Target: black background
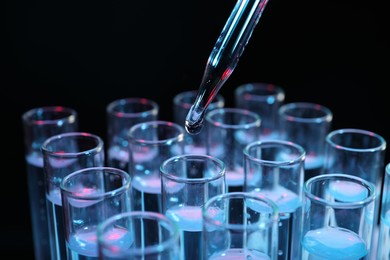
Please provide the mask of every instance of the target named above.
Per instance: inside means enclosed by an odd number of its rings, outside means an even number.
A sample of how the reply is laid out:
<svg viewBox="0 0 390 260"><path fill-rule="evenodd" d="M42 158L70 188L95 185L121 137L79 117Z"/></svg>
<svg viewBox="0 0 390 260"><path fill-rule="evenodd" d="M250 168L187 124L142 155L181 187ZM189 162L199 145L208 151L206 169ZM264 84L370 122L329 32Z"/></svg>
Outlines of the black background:
<svg viewBox="0 0 390 260"><path fill-rule="evenodd" d="M32 259L32 244L25 171L23 137L21 118L22 113L34 107L53 105L63 105L75 108L79 112L80 130L97 134L106 139L105 106L114 99L126 97L146 97L154 100L160 104L160 119L172 120L172 99L178 92L198 88L206 61L217 38L234 5L235 0L195 0L143 1L54 1L50 2L30 1L7 1L5 10L5 29L2 35L3 53L1 72L2 149L1 206L2 223L1 232L1 254L12 253ZM359 128L375 132L390 140L388 93L389 58L388 21L385 14L384 1L340 0L317 1L309 0L292 1L270 0L235 70L220 92L226 99L226 106L232 106L234 88L241 84L251 82L268 82L281 86L286 92L286 102L300 101L321 103L333 111L333 129L346 128ZM390 162L388 154L385 162Z"/></svg>

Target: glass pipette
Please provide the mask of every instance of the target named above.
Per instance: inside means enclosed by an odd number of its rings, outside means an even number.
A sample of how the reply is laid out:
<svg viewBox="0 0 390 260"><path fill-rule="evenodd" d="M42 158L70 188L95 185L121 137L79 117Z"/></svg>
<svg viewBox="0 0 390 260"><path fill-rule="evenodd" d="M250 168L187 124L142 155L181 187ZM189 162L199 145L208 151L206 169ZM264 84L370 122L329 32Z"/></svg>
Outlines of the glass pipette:
<svg viewBox="0 0 390 260"><path fill-rule="evenodd" d="M201 83L196 98L187 115L185 123L185 127L188 133L193 134L199 133L202 129L204 116L207 108L223 85L229 77L235 68L250 38L255 27L259 20L268 0L238 0L231 13L208 59Z"/></svg>

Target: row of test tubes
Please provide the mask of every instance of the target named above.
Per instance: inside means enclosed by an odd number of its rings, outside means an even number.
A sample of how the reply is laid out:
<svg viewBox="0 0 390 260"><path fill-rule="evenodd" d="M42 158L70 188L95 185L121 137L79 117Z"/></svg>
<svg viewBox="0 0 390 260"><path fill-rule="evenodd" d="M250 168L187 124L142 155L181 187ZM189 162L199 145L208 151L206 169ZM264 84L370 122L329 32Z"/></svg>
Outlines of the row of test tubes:
<svg viewBox="0 0 390 260"><path fill-rule="evenodd" d="M123 259L139 259L133 257L147 253L160 255L161 259L219 259L227 255L257 259L344 259L390 259L390 246L385 243L390 237L388 230L390 201L387 197L390 179L390 166L385 166L386 141L378 134L362 129L332 129L333 112L321 104L305 102L285 103L285 92L279 85L261 83L249 83L235 88L235 107L225 107L224 97L218 94L208 108L203 129L198 135L190 135L182 128L185 117L197 94L195 90L178 93L173 100L173 122L159 120L159 106L157 102L144 98L125 98L116 100L107 105L107 140L91 133L79 132L77 111L61 106L35 108L26 112L22 116L25 134L27 172L35 259L78 259L85 257L106 259L123 254ZM125 231L131 222L132 234Z"/></svg>

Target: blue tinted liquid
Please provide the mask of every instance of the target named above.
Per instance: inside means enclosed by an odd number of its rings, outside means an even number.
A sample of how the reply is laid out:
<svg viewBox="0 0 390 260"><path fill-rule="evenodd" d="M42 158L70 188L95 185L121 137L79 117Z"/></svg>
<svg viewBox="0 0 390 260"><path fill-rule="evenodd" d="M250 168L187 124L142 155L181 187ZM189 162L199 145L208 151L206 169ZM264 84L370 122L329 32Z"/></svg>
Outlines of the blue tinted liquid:
<svg viewBox="0 0 390 260"><path fill-rule="evenodd" d="M328 191L331 196L337 201L346 202L357 202L362 201L368 197L369 195L367 188L363 186L360 184L348 181L333 181L329 183Z"/></svg>
<svg viewBox="0 0 390 260"><path fill-rule="evenodd" d="M46 202L46 196L44 183L43 160L42 156L36 153L28 155L26 158L27 164L27 177L29 197L30 209L30 214L32 227L33 239L34 247L35 259L50 259L50 254L49 231L47 215Z"/></svg>
<svg viewBox="0 0 390 260"><path fill-rule="evenodd" d="M133 248L139 248L139 246L134 246L134 239L132 235L126 228L118 227L114 227L109 230L104 232L104 234L101 239L104 241L104 247L102 247L101 252L105 259L120 259L127 259L124 257L129 257L130 260L130 254L128 249ZM77 247L73 247L73 251L78 251Z"/></svg>
<svg viewBox="0 0 390 260"><path fill-rule="evenodd" d="M128 148L123 147L119 146L112 146L108 151L107 162L108 166L121 169L127 172L129 171L128 166L129 157L129 153Z"/></svg>
<svg viewBox="0 0 390 260"><path fill-rule="evenodd" d="M323 170L324 160L324 156L306 155L305 160L305 181L309 179L310 178L317 176L321 174Z"/></svg>
<svg viewBox="0 0 390 260"><path fill-rule="evenodd" d="M212 255L209 259L212 260L238 260L242 259L253 260L271 260L271 258L265 254L254 250L233 249L231 249L226 251Z"/></svg>
<svg viewBox="0 0 390 260"><path fill-rule="evenodd" d="M377 259L390 259L390 211L385 212L381 217L381 221L380 225L378 242L378 246L377 255L378 253Z"/></svg>
<svg viewBox="0 0 390 260"><path fill-rule="evenodd" d="M366 243L355 233L349 230L330 227L313 230L306 233L302 240L302 246L303 250L302 255L302 260L323 260L327 259L342 260L356 260L365 259L368 253Z"/></svg>
<svg viewBox="0 0 390 260"><path fill-rule="evenodd" d="M202 259L203 248L202 235L202 211L201 207L193 206L186 206L182 207L175 207L168 210L165 215L174 221L175 221L180 231L182 247L181 256L183 260Z"/></svg>
<svg viewBox="0 0 390 260"><path fill-rule="evenodd" d="M62 206L60 192L61 191L58 190L47 196L48 220L49 224L50 241L51 253L52 256L51 259L66 259L66 247L64 219L62 210Z"/></svg>
<svg viewBox="0 0 390 260"><path fill-rule="evenodd" d="M162 213L161 200L161 183L159 175L155 175L150 177L145 176L139 177L135 177L132 184L133 186L132 196L133 210L144 211L148 211ZM144 223L140 223L140 225L136 226L137 232L143 234L141 241L144 240L148 244L154 244L158 242L154 232L158 229L157 224L150 222ZM141 243L140 241L136 241L136 243Z"/></svg>
<svg viewBox="0 0 390 260"><path fill-rule="evenodd" d="M242 168L242 171L235 171L227 170L225 174L226 178L226 182L228 187L228 192L241 192L243 191L244 179L244 173Z"/></svg>
<svg viewBox="0 0 390 260"><path fill-rule="evenodd" d="M96 224L88 225L88 220L94 223L103 216L107 218L113 215L116 211L104 206L105 202L103 197L100 197L93 200L82 200L70 198L68 201L73 209L71 210L74 223L68 223L74 227L68 232L71 232L67 240L67 249L68 259L97 259L98 255L98 251L97 228ZM84 191L85 195L90 194L101 194L104 192L99 188L93 188ZM123 229L117 229L116 232L110 232L113 236L121 234L123 237ZM122 234L118 232L122 230Z"/></svg>
<svg viewBox="0 0 390 260"><path fill-rule="evenodd" d="M145 176L139 177L135 177L132 182L133 190L132 195L133 193L133 209L136 210L157 212L161 213L161 181L159 175L154 175L149 177Z"/></svg>
<svg viewBox="0 0 390 260"><path fill-rule="evenodd" d="M69 237L69 241L67 243L67 247L68 259L89 260L98 260L98 251L97 238L96 227L94 226L86 229L76 231L73 235Z"/></svg>
<svg viewBox="0 0 390 260"><path fill-rule="evenodd" d="M255 192L257 194L261 194L270 199L276 203L278 207L280 212L279 217L279 243L278 258L279 260L286 259L295 259L299 254L299 249L300 245L299 242L302 224L301 217L301 212L300 208L302 205L299 198L298 194L295 193L281 186L269 191L265 190L261 193Z"/></svg>

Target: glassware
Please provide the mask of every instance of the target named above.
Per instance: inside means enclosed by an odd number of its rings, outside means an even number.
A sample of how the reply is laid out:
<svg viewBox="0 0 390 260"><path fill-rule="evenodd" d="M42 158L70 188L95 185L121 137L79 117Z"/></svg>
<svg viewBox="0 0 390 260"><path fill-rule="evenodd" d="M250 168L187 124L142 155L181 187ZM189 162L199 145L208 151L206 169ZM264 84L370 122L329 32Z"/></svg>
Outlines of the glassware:
<svg viewBox="0 0 390 260"><path fill-rule="evenodd" d="M161 173L163 213L169 218L176 223L180 231L181 243L181 252L179 258L183 260L202 259L202 249L203 245L202 234L202 209L206 201L213 196L226 193L225 166L223 162L213 157L205 155L185 154L169 158L163 162L160 168Z"/></svg>
<svg viewBox="0 0 390 260"><path fill-rule="evenodd" d="M249 110L260 115L261 123L261 133L260 140L262 141L266 140L279 139L279 116L278 111L280 106L284 104L285 97L285 93L283 88L274 84L259 82L254 82L241 85L236 88L234 93L235 103L235 107Z"/></svg>
<svg viewBox="0 0 390 260"><path fill-rule="evenodd" d="M144 98L124 98L115 100L108 104L106 108L107 120L107 139L108 143L107 148L107 166L113 167L128 171L128 159L129 161L128 140L127 136L130 127L138 123L156 120L158 119L159 107L157 103L151 100Z"/></svg>
<svg viewBox="0 0 390 260"><path fill-rule="evenodd" d="M338 129L329 133L326 138L326 149L325 156L324 173L340 172L360 177L374 184L377 192L376 203L376 211L374 215L374 223L377 223L374 227L373 242L373 248L382 241L377 241L379 228L379 211L381 200L381 194L385 164L386 141L383 137L373 132L361 129ZM372 254L376 252L376 250L372 250Z"/></svg>
<svg viewBox="0 0 390 260"><path fill-rule="evenodd" d="M71 132L53 136L47 139L42 145L42 149L44 165L44 169L46 192L46 202L48 214L48 219L51 255L51 260L60 259L66 259L66 253L65 228L64 223L60 185L64 177L80 169L104 165L104 144L102 139L98 136L89 133L81 132Z"/></svg>
<svg viewBox="0 0 390 260"><path fill-rule="evenodd" d="M244 148L244 166L245 178L244 191L269 198L279 207L279 246L277 259L282 260L298 259L300 247L300 235L302 231L302 214L303 194L304 172L305 150L300 146L292 142L277 140L270 140L266 141L259 141L251 143Z"/></svg>
<svg viewBox="0 0 390 260"><path fill-rule="evenodd" d="M298 258L303 260L316 259L350 259L369 260L371 255L371 244L373 231L375 206L376 189L373 184L359 177L347 174L337 173L330 173L316 176L311 178L305 182L304 189L305 198L303 207L304 211L304 221L301 236L302 257Z"/></svg>
<svg viewBox="0 0 390 260"><path fill-rule="evenodd" d="M130 259L135 260L157 259L166 260L173 260L180 259L178 256L180 252L180 239L178 229L174 222L162 214L154 212L142 211L132 211L113 216L105 220L98 225L98 233L99 259L104 260L126 260ZM152 241L145 239L145 232L140 227L144 225L155 227L149 231L151 235L156 239Z"/></svg>
<svg viewBox="0 0 390 260"><path fill-rule="evenodd" d="M208 112L206 116L207 124L207 154L215 157L223 161L226 166L226 180L229 192L238 191L243 191L244 181L244 157L243 150L246 145L260 139L261 129L261 121L258 114L245 109L231 108L219 108Z"/></svg>
<svg viewBox="0 0 390 260"><path fill-rule="evenodd" d="M290 141L302 146L305 150L306 154L305 163L305 181L312 177L321 174L323 170L325 154L325 142L326 136L330 131L333 118L333 114L330 109L320 104L304 102L292 102L281 106L279 110L280 127L280 139Z"/></svg>
<svg viewBox="0 0 390 260"><path fill-rule="evenodd" d="M202 210L204 239L204 259L256 259L269 260L277 259L278 241L278 231L279 213L278 208L272 200L249 193L241 192L231 192L212 197L206 203ZM236 215L234 219L230 218L232 214Z"/></svg>
<svg viewBox="0 0 390 260"><path fill-rule="evenodd" d="M130 177L128 173L120 169L108 167L89 167L74 172L64 177L60 185L65 227L65 237L67 249L67 259L71 260L98 258L97 227L101 222L114 215L131 211L131 185ZM119 229L111 230L111 237L123 235L123 231Z"/></svg>
<svg viewBox="0 0 390 260"><path fill-rule="evenodd" d="M197 95L197 96L186 117L185 126L188 133L195 134L201 131L206 110L220 89L224 84L234 70L264 10L269 0L238 0L235 5L228 19L225 24L219 37L208 59Z"/></svg>
<svg viewBox="0 0 390 260"><path fill-rule="evenodd" d="M388 163L385 168L385 172L384 181L381 204L380 215L380 227L378 233L377 253L372 259L378 259L382 260L386 259L390 259L390 242L389 244L390 238L390 163ZM372 249L375 250L375 248Z"/></svg>
<svg viewBox="0 0 390 260"><path fill-rule="evenodd" d="M186 116L190 108L196 97L197 92L195 90L191 90L178 93L173 100L173 105L174 107L173 112L174 118L174 122L180 125L182 125L185 121ZM185 133L185 153L202 154L206 154L206 131L202 131L196 135L192 135L186 132ZM211 103L208 108L209 111L216 108L220 108L224 107L225 101L222 95L218 94Z"/></svg>
<svg viewBox="0 0 390 260"><path fill-rule="evenodd" d="M167 121L150 121L137 124L130 128L128 135L129 145L129 173L132 177L133 193L133 210L138 211L148 211L162 213L161 202L161 187L160 166L163 161L173 156L179 155L184 153L184 136L185 128L175 123Z"/></svg>
<svg viewBox="0 0 390 260"><path fill-rule="evenodd" d="M50 106L46 107L39 107L31 109L23 113L22 120L24 131L25 157L27 168L27 180L31 222L35 259L50 259L50 253L49 232L46 203L46 195L44 182L43 159L41 148L44 141L48 138L54 135L69 132L77 131L78 127L78 114L74 109L61 106Z"/></svg>

